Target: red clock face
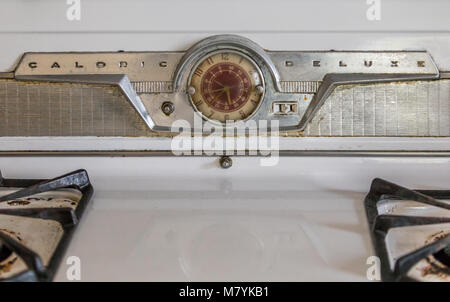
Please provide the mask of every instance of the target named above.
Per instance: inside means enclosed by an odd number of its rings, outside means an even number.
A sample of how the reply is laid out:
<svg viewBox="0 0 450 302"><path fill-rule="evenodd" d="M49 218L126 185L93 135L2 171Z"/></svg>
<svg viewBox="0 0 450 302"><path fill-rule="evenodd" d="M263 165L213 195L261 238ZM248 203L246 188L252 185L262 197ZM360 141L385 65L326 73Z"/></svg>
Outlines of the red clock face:
<svg viewBox="0 0 450 302"><path fill-rule="evenodd" d="M236 52L228 51L221 51L213 54L203 59L196 68L192 74L189 85L189 88L192 93L190 97L195 109L202 114L205 118L218 121L223 123L227 121L235 121L245 119L252 115L258 107L262 99L263 93L263 79L256 64L247 57Z"/></svg>
<svg viewBox="0 0 450 302"><path fill-rule="evenodd" d="M238 65L233 63L219 63L210 67L202 78L201 83L201 94L210 107L218 111L228 113L239 109L243 107L249 99L251 92L251 79L245 70Z"/></svg>

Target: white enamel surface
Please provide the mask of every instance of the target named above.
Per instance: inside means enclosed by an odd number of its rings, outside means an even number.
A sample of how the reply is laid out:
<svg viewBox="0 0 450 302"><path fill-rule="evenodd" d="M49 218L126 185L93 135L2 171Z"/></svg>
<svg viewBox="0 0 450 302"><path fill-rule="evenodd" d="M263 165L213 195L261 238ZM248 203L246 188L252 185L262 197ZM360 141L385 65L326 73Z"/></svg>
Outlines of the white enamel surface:
<svg viewBox="0 0 450 302"><path fill-rule="evenodd" d="M363 0L309 0L297 1L289 0L275 1L271 0L231 1L215 1L197 0L193 1L173 0L141 1L106 0L82 1L81 21L68 21L66 17L66 1L47 0L29 1L2 0L0 12L0 37L9 47L3 47L0 59L0 71L12 70L21 53L28 51L51 51L184 50L198 40L212 34L229 33L241 34L255 41L265 48L273 50L425 50L429 51L441 69L450 70L450 25L448 21L449 2L445 0L422 1L412 0L381 1L381 21L369 21L365 15L369 6Z"/></svg>
<svg viewBox="0 0 450 302"><path fill-rule="evenodd" d="M261 167L259 158L235 157L233 166L226 171L218 167L217 158L192 157L1 157L0 166L5 177L53 177L78 168L87 168L96 191L65 256L79 256L82 264L82 280L268 280L272 281L293 280L366 281L367 257L373 255L363 204L363 200L373 178L380 177L411 188L438 189L447 188L450 175L450 158L369 158L283 157L275 167ZM68 267L63 260L56 280L65 281Z"/></svg>

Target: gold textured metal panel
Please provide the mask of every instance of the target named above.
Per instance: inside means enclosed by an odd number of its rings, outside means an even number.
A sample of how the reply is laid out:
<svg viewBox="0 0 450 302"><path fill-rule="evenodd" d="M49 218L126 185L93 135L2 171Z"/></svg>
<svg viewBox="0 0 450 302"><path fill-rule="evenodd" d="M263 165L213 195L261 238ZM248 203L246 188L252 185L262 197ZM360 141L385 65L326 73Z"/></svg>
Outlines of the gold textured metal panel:
<svg viewBox="0 0 450 302"><path fill-rule="evenodd" d="M28 82L4 79L0 81L0 136L111 136L140 137L161 136L157 133L150 131L142 120L116 86L58 83ZM301 135L306 136L380 136L445 137L450 136L450 79L432 81L395 82L384 84L354 85L345 85L338 87L326 101Z"/></svg>
<svg viewBox="0 0 450 302"><path fill-rule="evenodd" d="M152 134L132 107L116 87L108 86L61 83L51 83L25 82L10 80L0 80L0 136L151 136Z"/></svg>
<svg viewBox="0 0 450 302"><path fill-rule="evenodd" d="M396 82L384 84L358 85L347 85L339 86L325 102L308 126L304 134L306 136L412 136L416 137L431 136L438 136L443 137L450 136L450 80L437 80L433 81Z"/></svg>

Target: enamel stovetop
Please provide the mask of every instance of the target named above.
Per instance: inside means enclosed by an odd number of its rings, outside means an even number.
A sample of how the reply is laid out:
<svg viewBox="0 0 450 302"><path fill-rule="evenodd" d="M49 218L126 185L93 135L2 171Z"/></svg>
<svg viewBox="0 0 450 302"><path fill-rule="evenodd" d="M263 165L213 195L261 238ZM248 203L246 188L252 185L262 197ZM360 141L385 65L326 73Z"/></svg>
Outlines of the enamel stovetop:
<svg viewBox="0 0 450 302"><path fill-rule="evenodd" d="M324 157L282 157L277 166L261 168L259 158L234 158L234 166L226 170L217 167L217 158L159 157L0 157L0 166L6 178L50 178L78 168L87 168L95 189L95 194L70 245L56 277L56 281L66 281L67 257L76 256L81 259L81 281L103 280L108 281L213 281L217 280L312 281L366 281L367 258L373 254L363 204L363 200L373 178L380 177L413 188L448 189L450 158Z"/></svg>

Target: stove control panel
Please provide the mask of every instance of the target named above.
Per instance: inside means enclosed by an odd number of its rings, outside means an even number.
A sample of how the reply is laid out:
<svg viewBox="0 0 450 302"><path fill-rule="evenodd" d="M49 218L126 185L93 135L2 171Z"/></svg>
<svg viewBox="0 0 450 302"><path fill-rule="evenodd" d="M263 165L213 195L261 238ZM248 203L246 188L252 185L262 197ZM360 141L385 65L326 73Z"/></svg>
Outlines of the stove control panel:
<svg viewBox="0 0 450 302"><path fill-rule="evenodd" d="M14 72L0 74L0 105L8 109L8 123L0 127L0 136L152 136L156 133L177 133L182 129L208 131L212 128L242 128L248 130L259 129L262 120L267 127L284 131L293 131L305 136L450 136L449 103L447 73L440 72L426 51L268 51L249 39L233 35L219 35L209 37L196 43L186 51L151 52L94 52L28 53L24 54ZM17 126L25 120L30 127L25 128Z"/></svg>

